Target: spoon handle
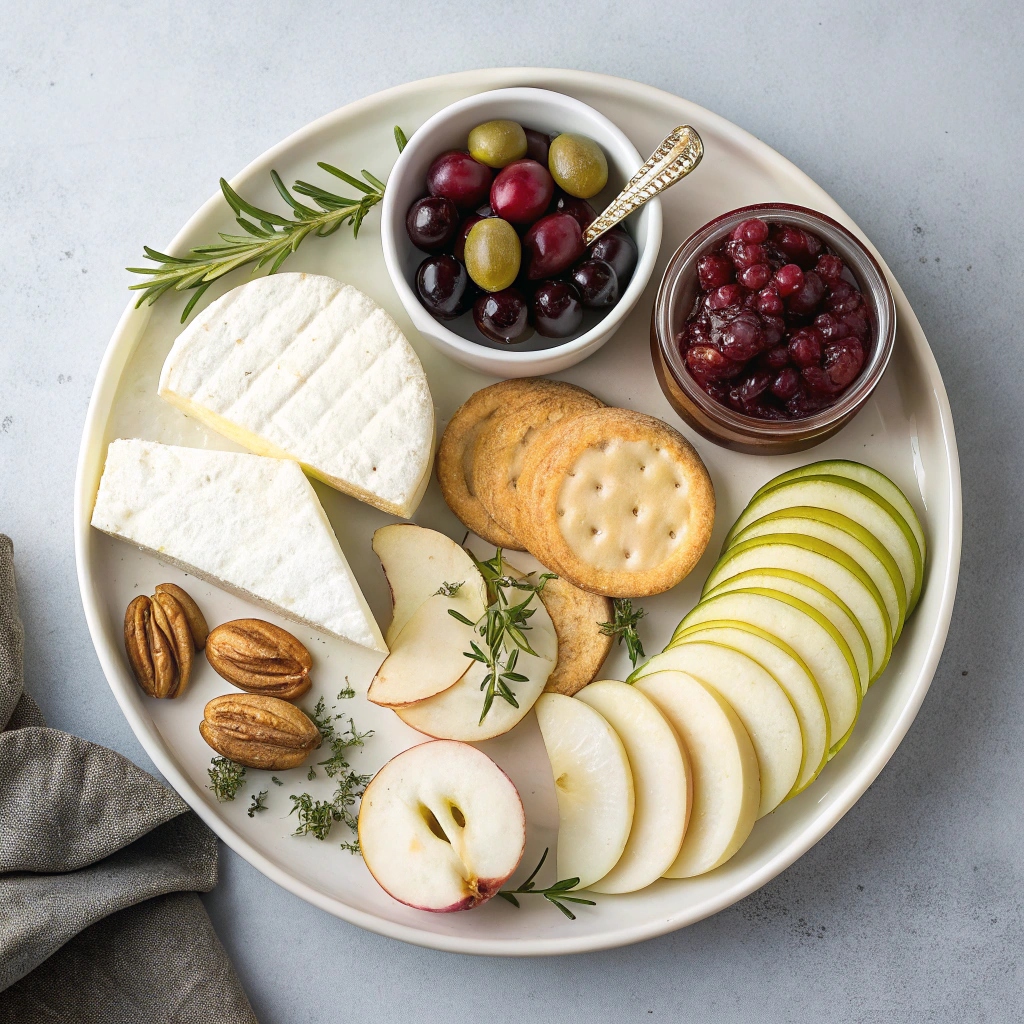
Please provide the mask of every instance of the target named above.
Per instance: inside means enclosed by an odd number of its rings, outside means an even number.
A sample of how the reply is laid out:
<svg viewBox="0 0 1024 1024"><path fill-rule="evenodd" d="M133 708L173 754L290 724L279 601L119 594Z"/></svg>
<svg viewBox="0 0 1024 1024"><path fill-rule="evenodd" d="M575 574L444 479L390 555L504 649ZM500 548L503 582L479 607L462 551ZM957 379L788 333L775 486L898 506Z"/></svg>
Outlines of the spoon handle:
<svg viewBox="0 0 1024 1024"><path fill-rule="evenodd" d="M583 233L584 244L589 245L600 236L650 200L694 170L700 162L703 155L703 145L699 135L691 126L685 125L676 128L668 135L617 196Z"/></svg>

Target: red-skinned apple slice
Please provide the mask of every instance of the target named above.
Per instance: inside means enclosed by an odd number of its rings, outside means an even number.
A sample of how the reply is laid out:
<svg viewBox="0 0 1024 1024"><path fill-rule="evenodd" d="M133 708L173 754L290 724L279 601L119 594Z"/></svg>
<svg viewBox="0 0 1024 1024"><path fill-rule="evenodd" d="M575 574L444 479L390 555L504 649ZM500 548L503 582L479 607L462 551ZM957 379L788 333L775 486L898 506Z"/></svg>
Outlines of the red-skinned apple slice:
<svg viewBox="0 0 1024 1024"><path fill-rule="evenodd" d="M492 898L517 868L525 846L525 814L520 796L508 776L485 754L466 743L440 740L419 744L397 755L375 774L362 797L358 825L360 847L365 864L380 886L399 902L429 912L448 912L471 909Z"/></svg>

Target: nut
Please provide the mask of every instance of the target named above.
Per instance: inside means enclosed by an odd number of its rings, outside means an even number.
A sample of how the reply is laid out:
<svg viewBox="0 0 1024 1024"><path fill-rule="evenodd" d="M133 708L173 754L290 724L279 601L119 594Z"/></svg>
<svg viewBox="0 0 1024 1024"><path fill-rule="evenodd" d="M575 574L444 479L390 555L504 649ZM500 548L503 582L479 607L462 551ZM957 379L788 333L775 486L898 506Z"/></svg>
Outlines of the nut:
<svg viewBox="0 0 1024 1024"><path fill-rule="evenodd" d="M237 687L252 693L293 700L308 691L311 685L309 674L312 664L311 656L303 644L287 631L271 623L257 619L239 619L218 626L209 635L206 645L206 655L209 662L221 676Z"/></svg>
<svg viewBox="0 0 1024 1024"><path fill-rule="evenodd" d="M139 685L148 695L159 698L173 698L181 696L188 686L194 662L193 648L200 649L205 643L208 631L204 616L190 596L175 584L159 584L152 599L141 595L131 602L126 611L124 629L125 645L131 667Z"/></svg>
<svg viewBox="0 0 1024 1024"><path fill-rule="evenodd" d="M192 665L192 638L186 634L184 640L179 626L172 626L165 607L156 604L148 597L140 595L131 602L126 611L124 629L125 646L131 668L139 685L148 695L158 698L172 698L180 695L187 685ZM180 612L171 608L171 612L177 622Z"/></svg>
<svg viewBox="0 0 1024 1024"><path fill-rule="evenodd" d="M200 650L204 648L210 631L204 615L190 595L180 587L172 583L158 584L155 590L155 595L167 594L176 600L181 607L188 625L196 650Z"/></svg>
<svg viewBox="0 0 1024 1024"><path fill-rule="evenodd" d="M204 708L204 718L199 727L203 739L221 755L248 767L265 770L284 770L299 766L321 742L321 734L316 725L297 707L278 698L256 694L226 694L212 699Z"/></svg>

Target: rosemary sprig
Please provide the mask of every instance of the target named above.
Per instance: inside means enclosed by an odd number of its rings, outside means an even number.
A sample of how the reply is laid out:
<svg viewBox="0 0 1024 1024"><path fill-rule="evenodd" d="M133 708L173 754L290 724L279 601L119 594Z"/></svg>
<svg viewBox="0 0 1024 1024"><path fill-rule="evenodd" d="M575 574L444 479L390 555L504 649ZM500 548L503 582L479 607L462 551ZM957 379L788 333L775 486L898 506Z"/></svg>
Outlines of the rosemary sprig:
<svg viewBox="0 0 1024 1024"><path fill-rule="evenodd" d="M496 894L519 909L520 905L517 897L521 895L540 895L553 904L570 920L576 920L575 914L563 904L567 902L581 905L596 906L595 901L566 894L580 882L578 877L560 880L543 889L536 889L534 880L546 860L549 850L546 848L538 864L528 878L515 890L501 890Z"/></svg>
<svg viewBox="0 0 1024 1024"><path fill-rule="evenodd" d="M340 195L299 179L293 186L294 192L313 201L315 208L296 199L275 170L271 170L271 181L293 215L285 216L256 207L238 195L225 179L219 179L221 191L245 235L219 233L220 242L192 248L185 256L171 256L144 245L145 256L158 266L128 267L129 272L147 276L149 280L128 286L142 292L136 306L153 303L168 291L193 291L181 315L183 324L211 283L235 269L252 263L254 272L268 265L270 274L274 274L307 236L327 237L345 224L351 224L355 238L367 213L384 198L385 183L364 168L361 180L321 160L317 166L355 189L360 194L354 198ZM400 153L407 141L400 127L394 126L395 141Z"/></svg>
<svg viewBox="0 0 1024 1024"><path fill-rule="evenodd" d="M639 659L644 657L645 653L637 629L637 624L645 614L644 609L638 607L634 612L630 599L616 598L613 601L614 617L613 621L600 624L600 631L603 635L615 637L620 645L625 640L629 657L634 669Z"/></svg>
<svg viewBox="0 0 1024 1024"><path fill-rule="evenodd" d="M557 577L551 573L541 574L537 582L530 582L532 574L520 580L506 572L501 548L497 548L493 558L482 562L469 552L486 585L487 606L483 615L476 623L452 608L448 610L450 615L475 629L482 639L485 650L471 640L471 651L465 652L467 657L484 665L488 669L479 689L485 694L479 723L483 722L497 696L514 707L520 707L510 684L527 682L529 678L515 671L520 650L536 656L525 635L531 628L527 623L536 610L528 605L541 593L548 580ZM520 603L510 604L508 590L528 592L529 596Z"/></svg>
<svg viewBox="0 0 1024 1024"><path fill-rule="evenodd" d="M238 791L244 784L246 772L245 767L225 757L216 756L212 758L208 774L210 781L208 788L212 791L219 802L233 801Z"/></svg>

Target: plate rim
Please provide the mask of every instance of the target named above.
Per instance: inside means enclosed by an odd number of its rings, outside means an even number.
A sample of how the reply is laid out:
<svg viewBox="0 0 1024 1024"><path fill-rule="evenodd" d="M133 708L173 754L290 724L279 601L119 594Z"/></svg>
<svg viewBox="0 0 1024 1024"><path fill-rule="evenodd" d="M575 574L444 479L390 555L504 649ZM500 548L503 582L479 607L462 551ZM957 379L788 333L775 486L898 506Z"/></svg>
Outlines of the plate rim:
<svg viewBox="0 0 1024 1024"><path fill-rule="evenodd" d="M797 839L724 891L680 912L594 935L528 939L446 935L378 917L325 894L272 862L213 809L178 767L161 737L144 721L128 699L131 680L118 650L108 641L103 628L98 587L87 571L90 524L92 450L102 439L121 373L150 317L148 305L136 310L133 297L120 317L100 362L83 428L74 487L74 525L76 569L87 625L101 668L135 736L163 776L222 841L278 885L320 909L367 930L416 945L443 951L495 956L544 956L607 950L664 935L715 914L760 888L819 842L864 794L905 737L928 691L945 644L957 588L962 544L962 502L960 468L951 409L939 368L919 322L898 281L855 223L817 183L776 150L739 126L685 98L633 80L600 73L536 67L512 67L464 71L407 82L363 97L314 119L256 157L230 179L233 186L333 122L347 120L376 105L400 100L428 88L451 87L483 90L521 85L557 89L584 85L613 88L637 102L683 103L745 149L756 148L765 162L798 181L839 213L877 257L892 287L906 334L936 399L949 479L946 563L932 564L930 576L941 573L942 594L924 659L900 713L876 749L829 808L815 817ZM205 216L222 200L218 191L191 215L164 251L179 252L194 223Z"/></svg>

